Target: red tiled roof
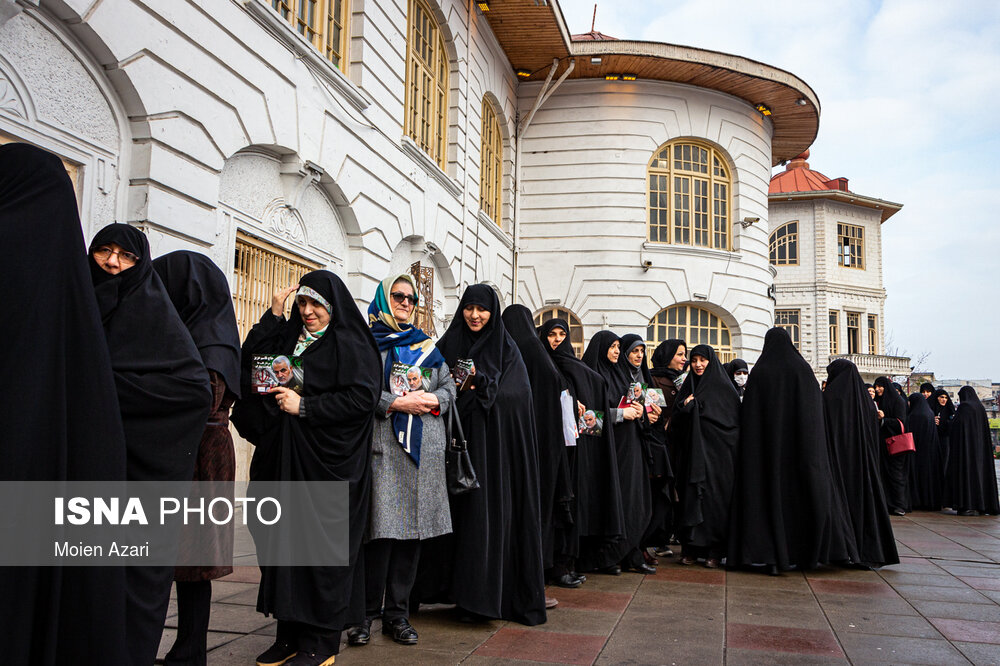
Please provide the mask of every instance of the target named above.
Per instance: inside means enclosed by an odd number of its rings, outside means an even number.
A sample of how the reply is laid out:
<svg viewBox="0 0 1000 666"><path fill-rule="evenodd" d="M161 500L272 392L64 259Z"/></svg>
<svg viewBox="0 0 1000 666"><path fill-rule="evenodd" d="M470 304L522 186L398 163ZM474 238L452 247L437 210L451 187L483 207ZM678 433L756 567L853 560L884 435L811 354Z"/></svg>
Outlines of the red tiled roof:
<svg viewBox="0 0 1000 666"><path fill-rule="evenodd" d="M807 160L810 152L807 150L793 159L787 165L785 171L773 176L770 181L769 194L793 192L827 191L832 190L848 192L848 179L844 178L829 179L824 174L810 169Z"/></svg>
<svg viewBox="0 0 1000 666"><path fill-rule="evenodd" d="M618 41L618 38L607 35L597 31L591 31L591 32L579 34L575 34L571 36L571 41Z"/></svg>

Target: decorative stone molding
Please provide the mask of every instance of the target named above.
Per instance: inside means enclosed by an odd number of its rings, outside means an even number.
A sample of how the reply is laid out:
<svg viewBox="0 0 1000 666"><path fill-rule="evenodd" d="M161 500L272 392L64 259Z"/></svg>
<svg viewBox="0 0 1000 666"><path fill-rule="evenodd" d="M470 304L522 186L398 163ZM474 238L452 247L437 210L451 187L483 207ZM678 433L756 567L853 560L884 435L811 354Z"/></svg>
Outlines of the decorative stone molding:
<svg viewBox="0 0 1000 666"><path fill-rule="evenodd" d="M449 177L433 159L408 136L403 136L401 140L401 146L404 152L409 156L430 176L439 182L447 192L457 199L462 195L462 187L457 181Z"/></svg>
<svg viewBox="0 0 1000 666"><path fill-rule="evenodd" d="M281 238L302 245L306 245L305 225L298 210L286 204L283 199L279 198L269 203L262 214L262 221L267 229Z"/></svg>
<svg viewBox="0 0 1000 666"><path fill-rule="evenodd" d="M643 252L671 254L678 255L685 255L703 258L714 258L722 260L729 260L738 262L742 261L742 253L734 252L674 244L654 243L648 241L643 243L642 250Z"/></svg>
<svg viewBox="0 0 1000 666"><path fill-rule="evenodd" d="M303 36L299 34L273 10L269 3L266 4L260 0L244 0L244 4L251 16L269 32L283 43L314 72L329 84L359 111L363 111L372 104L372 99L362 90L352 82L331 62L322 56Z"/></svg>
<svg viewBox="0 0 1000 666"><path fill-rule="evenodd" d="M484 211L480 210L478 214L478 218L480 223L480 228L486 228L509 249L513 249L514 245L513 238L490 218Z"/></svg>
<svg viewBox="0 0 1000 666"><path fill-rule="evenodd" d="M15 86L1 70L0 73L0 112L8 114L22 119L23 120L28 120L27 114L24 103L21 99ZM3 7L4 0L0 0L0 7ZM3 22L2 17L0 17L0 26Z"/></svg>

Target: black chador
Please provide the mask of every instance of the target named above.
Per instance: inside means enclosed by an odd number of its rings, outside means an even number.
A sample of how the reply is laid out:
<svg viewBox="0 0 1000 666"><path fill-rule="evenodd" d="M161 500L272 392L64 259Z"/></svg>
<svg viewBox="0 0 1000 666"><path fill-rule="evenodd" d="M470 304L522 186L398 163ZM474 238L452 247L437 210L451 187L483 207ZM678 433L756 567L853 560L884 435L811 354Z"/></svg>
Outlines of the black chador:
<svg viewBox="0 0 1000 666"><path fill-rule="evenodd" d="M700 343L691 350L690 357L693 362L698 355L709 362L701 377L692 368L679 391L669 433L670 439L678 444L677 488L681 505L676 522L685 558L703 556L717 561L726 555L737 451L739 439L739 418L740 402L732 383L712 347Z"/></svg>
<svg viewBox="0 0 1000 666"><path fill-rule="evenodd" d="M483 617L513 620L530 626L546 622L539 502L538 461L531 387L521 354L503 325L497 293L488 285L480 284L467 287L450 326L437 344L452 369L460 359L469 359L474 363L473 387L459 392L457 404L472 463L482 487L463 495L451 497L454 547L451 560L451 599L463 610ZM488 320L478 332L470 329L462 312L474 305L491 312Z"/></svg>
<svg viewBox="0 0 1000 666"><path fill-rule="evenodd" d="M939 511L942 507L944 468L941 447L933 412L927 400L919 393L914 393L908 397L908 410L906 422L906 430L913 434L916 449L914 453L909 478L909 489L912 507L918 510Z"/></svg>
<svg viewBox="0 0 1000 666"><path fill-rule="evenodd" d="M565 554L579 554L579 569L586 570L607 567L618 562L621 556L621 546L625 520L623 512L613 428L602 428L599 435L580 432L576 445L567 451L576 503L574 516L578 546L574 552L572 548ZM538 330L541 342L566 381L574 403L582 403L587 411L601 411L608 392L606 381L575 355L569 337L569 325L564 319L546 320ZM566 336L554 351L548 341L548 336L555 329L562 329Z"/></svg>
<svg viewBox="0 0 1000 666"><path fill-rule="evenodd" d="M855 365L847 359L837 359L827 366L827 384L823 394L823 399L827 436L832 455L834 476L842 483L858 553L856 562L872 567L899 563L898 556L881 480L880 469L881 451L885 446L881 439L875 406Z"/></svg>
<svg viewBox="0 0 1000 666"><path fill-rule="evenodd" d="M784 570L791 568L812 569L821 563L850 561L856 556L841 488L833 479L824 423L822 394L812 369L795 348L787 331L776 326L766 334L761 355L748 379L742 403L740 429L740 447L728 565L764 565Z"/></svg>
<svg viewBox="0 0 1000 666"><path fill-rule="evenodd" d="M963 514L977 513L994 515L1000 513L997 484L988 422L984 408L973 387L965 385L959 392L959 403L952 423L949 441L949 456L945 486L944 504Z"/></svg>
<svg viewBox="0 0 1000 666"><path fill-rule="evenodd" d="M359 555L368 514L371 478L370 457L375 407L382 391L382 363L376 344L348 289L337 275L321 269L307 274L299 280L300 290L307 287L329 303L330 323L318 337L306 335L299 307L293 306L288 320L267 310L246 337L242 351L242 398L234 407L232 420L241 434L256 446L250 467L251 492L254 481L346 481L349 485L349 562L347 566L262 566L256 610L278 619L278 642L298 644L299 649L319 653L337 653L340 631L347 626L360 623L364 616L364 574ZM298 346L304 375L299 415L279 410L274 395L255 395L250 388L253 355L292 355ZM310 517L318 533L332 534L342 517L317 513ZM269 538L255 534L257 550L271 552L281 544L270 543Z"/></svg>
<svg viewBox="0 0 1000 666"><path fill-rule="evenodd" d="M502 317L505 328L518 347L527 370L532 392L538 448L540 512L543 562L546 569L552 568L556 549L564 550L566 532L572 528L572 507L573 497L567 457L567 448L562 425L560 395L568 386L539 339L529 310L524 305L514 304L505 309Z"/></svg>
<svg viewBox="0 0 1000 666"><path fill-rule="evenodd" d="M0 409L5 434L0 449L0 481L125 481L126 448L111 362L90 280L75 194L60 158L30 145L14 143L0 146L0 232L10 250L0 267L7 312L0 322L5 357L24 370L8 373L8 388ZM125 567L0 567L0 626L3 632L3 663L48 666L73 663L115 666L127 663L125 626L126 606ZM0 538L14 544L16 539L0 526Z"/></svg>
<svg viewBox="0 0 1000 666"><path fill-rule="evenodd" d="M950 432L956 409L948 392L942 389L937 389L929 399L929 403L935 416L939 440L942 452L942 466L947 474L950 445ZM945 404L940 404L943 396Z"/></svg>
<svg viewBox="0 0 1000 666"><path fill-rule="evenodd" d="M880 377L875 380L876 396L876 404L883 413L880 423L880 429L883 483L889 511L897 515L901 515L910 510L910 499L908 487L909 475L909 468L911 464L912 452L904 452L889 456L886 438L902 433L906 417L906 401L886 377ZM877 393L881 388L882 394Z"/></svg>
<svg viewBox="0 0 1000 666"><path fill-rule="evenodd" d="M605 414L605 427L613 427L625 526L619 558L623 568L639 569L645 565L639 547L650 521L651 511L651 500L648 467L646 463L646 453L648 449L644 440L643 426L648 427L642 404L643 415L637 419L627 420L619 416L624 410L618 408L623 398L632 391L634 383L647 383L640 373L634 382L627 357L627 349L622 347L620 338L611 331L599 331L591 340L583 356L583 361L606 381L606 392L601 407ZM611 362L608 353L614 343L619 343L619 353L617 362ZM631 339L629 344L636 343L636 339Z"/></svg>
<svg viewBox="0 0 1000 666"><path fill-rule="evenodd" d="M111 224L98 231L90 246L90 270L110 354L127 445L127 476L130 481L190 481L193 477L197 452L213 400L208 373L193 339L177 313L158 275L153 269L147 237L140 230L125 224ZM128 603L127 624L129 653L133 663L150 663L155 657L166 614L174 567L128 567L127 574ZM104 271L92 256L95 250L113 243L139 257L133 266L113 275Z"/></svg>

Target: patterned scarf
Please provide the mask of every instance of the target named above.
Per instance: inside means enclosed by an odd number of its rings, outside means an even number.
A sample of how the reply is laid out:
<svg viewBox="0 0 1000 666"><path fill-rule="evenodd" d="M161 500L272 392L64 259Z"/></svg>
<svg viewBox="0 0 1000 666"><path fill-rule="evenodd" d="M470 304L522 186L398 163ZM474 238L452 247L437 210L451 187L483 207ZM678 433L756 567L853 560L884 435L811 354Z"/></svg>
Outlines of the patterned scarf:
<svg viewBox="0 0 1000 666"><path fill-rule="evenodd" d="M444 362L444 358L431 339L421 330L411 324L416 311L415 303L409 320L402 324L396 321L391 309L391 286L400 281L406 281L412 286L414 295L418 295L417 287L411 275L403 274L387 278L378 285L373 299L368 309L369 325L380 351L387 351L384 369L384 385L387 391L392 367L396 362L428 368L439 368ZM419 468L422 435L422 418L400 412L393 412L392 421L397 441Z"/></svg>

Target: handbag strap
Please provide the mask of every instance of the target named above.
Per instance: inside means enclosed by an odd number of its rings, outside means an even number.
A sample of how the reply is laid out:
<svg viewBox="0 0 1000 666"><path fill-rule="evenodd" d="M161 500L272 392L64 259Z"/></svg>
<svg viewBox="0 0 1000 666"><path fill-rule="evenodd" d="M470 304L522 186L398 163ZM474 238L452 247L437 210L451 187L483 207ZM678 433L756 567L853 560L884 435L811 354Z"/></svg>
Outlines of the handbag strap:
<svg viewBox="0 0 1000 666"><path fill-rule="evenodd" d="M901 420L897 418L896 420L900 423L901 429L901 434L907 433L905 425L902 420Z"/></svg>
<svg viewBox="0 0 1000 666"><path fill-rule="evenodd" d="M448 427L448 440L450 449L454 451L465 451L467 446L458 411L457 399L449 407L448 412L449 416Z"/></svg>

